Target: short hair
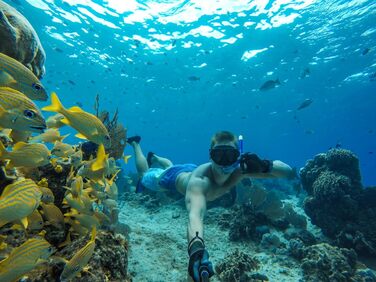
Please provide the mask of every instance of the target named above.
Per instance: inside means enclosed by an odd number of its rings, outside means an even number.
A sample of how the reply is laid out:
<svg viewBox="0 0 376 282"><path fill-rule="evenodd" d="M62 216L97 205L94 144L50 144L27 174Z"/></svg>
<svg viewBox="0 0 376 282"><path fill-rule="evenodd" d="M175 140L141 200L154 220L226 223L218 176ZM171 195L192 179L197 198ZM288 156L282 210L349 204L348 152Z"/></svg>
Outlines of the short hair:
<svg viewBox="0 0 376 282"><path fill-rule="evenodd" d="M238 147L238 140L236 136L232 133L228 131L219 131L213 135L211 139L211 143L210 148L213 148L216 144L224 142L233 142L235 145L237 149Z"/></svg>

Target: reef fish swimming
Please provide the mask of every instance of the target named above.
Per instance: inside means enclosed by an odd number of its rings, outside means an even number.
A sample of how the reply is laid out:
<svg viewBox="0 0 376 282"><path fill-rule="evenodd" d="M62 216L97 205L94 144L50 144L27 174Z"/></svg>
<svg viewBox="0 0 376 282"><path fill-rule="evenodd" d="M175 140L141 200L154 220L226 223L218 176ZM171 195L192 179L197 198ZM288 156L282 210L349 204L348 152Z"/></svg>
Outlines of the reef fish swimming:
<svg viewBox="0 0 376 282"><path fill-rule="evenodd" d="M14 167L29 167L33 168L45 165L49 163L50 156L50 152L47 147L43 144L38 143L32 144L21 142L16 143L13 147L13 151L7 151L3 144L0 141L0 160L9 160L7 167L11 168Z"/></svg>
<svg viewBox="0 0 376 282"><path fill-rule="evenodd" d="M111 146L111 139L107 130L107 129L99 119L94 115L84 111L77 106L72 107L69 109L64 108L55 92L51 94L51 105L45 107L41 110L55 112L60 113L66 117L60 121L74 128L79 132L76 137L83 139L87 139L97 144L103 144L107 148Z"/></svg>
<svg viewBox="0 0 376 282"><path fill-rule="evenodd" d="M19 278L33 269L41 263L47 260L55 250L45 239L41 238L33 238L28 240L18 247L12 250L9 256L5 259L0 262L0 281L18 281Z"/></svg>
<svg viewBox="0 0 376 282"><path fill-rule="evenodd" d="M304 109L305 108L309 106L313 103L313 100L308 98L306 99L301 103L297 109L298 110Z"/></svg>
<svg viewBox="0 0 376 282"><path fill-rule="evenodd" d="M269 80L263 83L259 90L261 91L265 91L270 90L282 84L280 83L279 79L275 79L277 80Z"/></svg>
<svg viewBox="0 0 376 282"><path fill-rule="evenodd" d="M80 272L87 264L92 256L94 252L95 246L96 230L95 226L92 230L92 233L90 241L81 249L68 261L66 261L66 264L62 273L61 274L60 279L62 282L67 281L75 277L76 274L80 273Z"/></svg>
<svg viewBox="0 0 376 282"><path fill-rule="evenodd" d="M17 90L25 94L29 98L33 100L37 100L46 101L48 97L46 91L41 83L38 78L34 75L32 71L16 60L0 52L0 87L9 87Z"/></svg>
<svg viewBox="0 0 376 282"><path fill-rule="evenodd" d="M42 132L46 127L46 123L40 111L34 103L27 97L22 93L18 91L8 87L0 87L0 127L7 128L21 131Z"/></svg>
<svg viewBox="0 0 376 282"><path fill-rule="evenodd" d="M6 186L0 198L0 227L1 227L9 222L12 222L17 220L21 221L22 225L27 229L28 223L27 217L39 206L42 195L42 192L39 190L37 185L30 179L22 179Z"/></svg>

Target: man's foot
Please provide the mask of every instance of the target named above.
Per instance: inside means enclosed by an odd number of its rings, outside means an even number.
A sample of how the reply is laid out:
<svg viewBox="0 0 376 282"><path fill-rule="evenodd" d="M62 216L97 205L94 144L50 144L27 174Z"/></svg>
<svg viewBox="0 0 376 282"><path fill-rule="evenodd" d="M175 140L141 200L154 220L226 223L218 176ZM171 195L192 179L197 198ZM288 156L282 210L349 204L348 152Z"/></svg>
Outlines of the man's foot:
<svg viewBox="0 0 376 282"><path fill-rule="evenodd" d="M128 143L131 144L132 142L136 142L138 144L140 142L141 138L140 136L133 136L126 139L127 144Z"/></svg>
<svg viewBox="0 0 376 282"><path fill-rule="evenodd" d="M151 167L152 159L152 158L154 155L154 153L152 152L148 152L147 157L147 161L149 168Z"/></svg>

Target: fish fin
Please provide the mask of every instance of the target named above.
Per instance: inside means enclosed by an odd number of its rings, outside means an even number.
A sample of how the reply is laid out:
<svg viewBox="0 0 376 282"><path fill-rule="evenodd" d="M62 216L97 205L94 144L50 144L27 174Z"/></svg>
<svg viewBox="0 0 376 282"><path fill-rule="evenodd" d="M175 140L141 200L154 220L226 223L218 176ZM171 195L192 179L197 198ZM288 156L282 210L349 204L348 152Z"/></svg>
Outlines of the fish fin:
<svg viewBox="0 0 376 282"><path fill-rule="evenodd" d="M54 92L52 92L51 97L51 105L43 107L42 110L44 111L55 112L62 113L66 110L65 109L61 103L56 93Z"/></svg>
<svg viewBox="0 0 376 282"><path fill-rule="evenodd" d="M91 236L91 241L95 241L97 230L96 231L96 227L94 224L92 229Z"/></svg>
<svg viewBox="0 0 376 282"><path fill-rule="evenodd" d="M123 154L123 157L122 157L125 163L127 164L129 159L130 157L131 159L132 155L128 155L124 156Z"/></svg>
<svg viewBox="0 0 376 282"><path fill-rule="evenodd" d="M0 157L4 155L4 153L7 153L6 149L3 143L2 142L1 140L0 143Z"/></svg>
<svg viewBox="0 0 376 282"><path fill-rule="evenodd" d="M84 112L81 108L77 106L74 106L68 109L68 110L72 112Z"/></svg>
<svg viewBox="0 0 376 282"><path fill-rule="evenodd" d="M3 85L8 85L13 84L17 82L8 72L4 71L0 71L0 83ZM3 88L7 88L9 87L5 87Z"/></svg>
<svg viewBox="0 0 376 282"><path fill-rule="evenodd" d="M78 138L87 140L88 138L82 134L81 133L77 133L75 136Z"/></svg>
<svg viewBox="0 0 376 282"><path fill-rule="evenodd" d="M104 162L106 158L106 156L104 146L102 143L100 146L99 144L98 150L97 157L95 161L91 166L91 168L93 171L97 171L103 168L104 168Z"/></svg>
<svg viewBox="0 0 376 282"><path fill-rule="evenodd" d="M22 148L26 145L27 145L27 143L22 141L19 142L18 142L13 146L13 150L16 151Z"/></svg>
<svg viewBox="0 0 376 282"><path fill-rule="evenodd" d="M60 139L59 141L62 141L70 135L71 134L65 134L67 135L60 136L59 140Z"/></svg>
<svg viewBox="0 0 376 282"><path fill-rule="evenodd" d="M22 224L22 226L26 229L28 225L28 221L26 216L25 218L21 219L20 220Z"/></svg>
<svg viewBox="0 0 376 282"><path fill-rule="evenodd" d="M69 261L63 258L64 257L55 256L51 256L50 258L53 262L57 263L61 262L65 264L69 263L67 262Z"/></svg>

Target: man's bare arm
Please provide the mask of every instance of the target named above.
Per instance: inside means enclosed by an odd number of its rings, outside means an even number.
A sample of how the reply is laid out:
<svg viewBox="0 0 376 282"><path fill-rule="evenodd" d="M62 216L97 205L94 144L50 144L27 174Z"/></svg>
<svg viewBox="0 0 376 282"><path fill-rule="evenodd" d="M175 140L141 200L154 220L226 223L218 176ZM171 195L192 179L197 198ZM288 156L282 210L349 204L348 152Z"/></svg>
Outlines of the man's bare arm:
<svg viewBox="0 0 376 282"><path fill-rule="evenodd" d="M247 177L258 178L282 178L292 176L290 175L294 172L290 166L283 162L278 160L274 160L272 168L270 172L268 173L250 173L246 174Z"/></svg>
<svg viewBox="0 0 376 282"><path fill-rule="evenodd" d="M200 178L196 178L192 177L189 182L187 187L185 200L186 204L186 207L188 211L188 228L187 232L188 237L188 241L191 241L196 235L197 231L199 236L203 239L203 221L206 210L206 197L204 193L206 189L206 182Z"/></svg>

